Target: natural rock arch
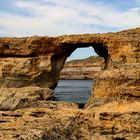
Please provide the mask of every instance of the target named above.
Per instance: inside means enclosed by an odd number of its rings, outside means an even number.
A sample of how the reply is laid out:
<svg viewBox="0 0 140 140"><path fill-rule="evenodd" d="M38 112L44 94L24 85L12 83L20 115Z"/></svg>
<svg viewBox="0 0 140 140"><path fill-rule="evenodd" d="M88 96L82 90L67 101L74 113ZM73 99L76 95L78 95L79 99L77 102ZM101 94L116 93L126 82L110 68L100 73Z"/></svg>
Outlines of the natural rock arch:
<svg viewBox="0 0 140 140"><path fill-rule="evenodd" d="M66 59L76 48L81 47L86 47L93 46L98 55L104 57L106 65L105 68L108 71L103 72L96 81L94 90L94 94L100 96L107 96L111 94L110 91L111 88L118 88L119 91L119 85L113 86L113 83L109 80L113 74L109 75L110 71L115 71L119 76L119 70L123 68L126 72L128 70L125 64L129 65L130 64L135 64L135 70L139 66L137 65L140 61L139 54L139 42L140 38L139 34L140 30L139 28L136 29L128 30L120 32L115 33L95 34L71 35L67 35L55 37L38 37L38 36L18 38L0 38L0 87L2 91L5 88L19 88L23 89L26 87L32 87L41 89L46 90L46 88L53 89L57 86L57 83L59 78L59 74L64 65ZM88 107L93 104L93 97L90 98L87 105ZM103 87L102 82L104 79L106 83ZM106 73L106 76L103 74Z"/></svg>
<svg viewBox="0 0 140 140"><path fill-rule="evenodd" d="M58 77L58 78L55 85L54 84L53 90L57 85L57 84L59 77L60 72L63 68L66 60L77 48L87 48L91 46L92 46L94 50L99 56L104 58L104 66L101 68L105 69L107 68L109 57L110 59L108 52L108 47L103 44L97 43L82 43L84 44L80 43L81 44L77 43L79 44L64 44L64 47L69 48L66 51L65 50L63 55L56 55L55 53L54 57L53 55L51 60L52 62L52 68L54 69L54 73L57 72L59 73L55 75L59 76Z"/></svg>
<svg viewBox="0 0 140 140"><path fill-rule="evenodd" d="M0 123L0 138L5 139L81 139L140 139L140 125L139 121L140 115L140 41L140 28L128 30L115 33L97 34L69 35L54 37L40 37L36 36L32 37L16 38L0 38L0 114L1 118ZM91 46L92 44L97 53L105 58L106 65L105 70L101 71L96 79L92 90L94 94L92 94L86 104L85 109L76 109L78 108L77 104L65 103L61 103L50 101L52 97L52 91L55 87L59 78L59 73L62 68L67 57L79 46L86 47ZM2 111L4 110L13 110L11 111ZM106 48L108 49L108 54L105 48Z"/></svg>

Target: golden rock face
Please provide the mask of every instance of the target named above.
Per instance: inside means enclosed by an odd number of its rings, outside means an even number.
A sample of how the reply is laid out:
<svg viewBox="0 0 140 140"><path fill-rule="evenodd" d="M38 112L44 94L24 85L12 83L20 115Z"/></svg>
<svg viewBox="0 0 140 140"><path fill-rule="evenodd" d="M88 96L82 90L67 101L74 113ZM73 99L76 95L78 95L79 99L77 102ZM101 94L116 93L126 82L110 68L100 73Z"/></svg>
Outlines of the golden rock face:
<svg viewBox="0 0 140 140"><path fill-rule="evenodd" d="M67 35L55 37L38 37L38 36L19 38L0 38L0 116L0 139L44 139L55 140L53 139L64 140L70 139L73 140L93 140L99 139L108 140L115 140L119 139L126 140L140 140L140 80L140 28L135 29L127 30L115 33L95 34L71 35ZM53 90L57 85L59 78L60 72L64 66L65 60L76 48L83 47L88 47L92 45L95 51L99 56L103 57L105 62L103 70L96 75L94 87L92 89L92 94L88 100L83 110L79 109L77 103L61 103L53 101Z"/></svg>

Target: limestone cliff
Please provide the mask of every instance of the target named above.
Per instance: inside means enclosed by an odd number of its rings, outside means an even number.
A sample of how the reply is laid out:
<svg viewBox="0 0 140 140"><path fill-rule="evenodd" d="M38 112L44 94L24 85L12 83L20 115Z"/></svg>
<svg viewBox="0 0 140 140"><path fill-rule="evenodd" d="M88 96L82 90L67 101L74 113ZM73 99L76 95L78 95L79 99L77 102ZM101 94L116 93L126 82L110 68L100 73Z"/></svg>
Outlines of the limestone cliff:
<svg viewBox="0 0 140 140"><path fill-rule="evenodd" d="M85 59L75 60L69 61L65 63L64 67L60 73L60 79L94 79L94 78L97 74L97 73L101 71L103 63L104 62L102 58L97 56L92 56L90 57Z"/></svg>
<svg viewBox="0 0 140 140"><path fill-rule="evenodd" d="M13 140L17 139L32 140L69 140L67 139L76 140L139 140L140 138L140 28L128 30L115 33L94 34L72 35L67 35L55 37L38 37L38 36L18 38L0 38L0 115L0 139L4 140ZM77 47L87 47L92 46L95 51L99 56L104 58L104 65L101 70L96 76L95 83L92 89L92 95L88 100L84 109L78 109L78 105L74 103L64 103L53 101L53 90L57 85L60 72L64 66L65 61Z"/></svg>

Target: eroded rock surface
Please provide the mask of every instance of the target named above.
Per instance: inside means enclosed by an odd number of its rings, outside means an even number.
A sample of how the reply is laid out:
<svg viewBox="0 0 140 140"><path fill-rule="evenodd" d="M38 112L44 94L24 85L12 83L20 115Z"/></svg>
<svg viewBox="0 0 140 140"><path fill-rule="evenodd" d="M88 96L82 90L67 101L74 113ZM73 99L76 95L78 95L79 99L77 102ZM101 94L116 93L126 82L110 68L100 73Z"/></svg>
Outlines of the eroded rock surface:
<svg viewBox="0 0 140 140"><path fill-rule="evenodd" d="M5 140L21 139L28 140L28 139L43 140L47 139L66 140L70 139L73 140L120 140L140 140L140 60L140 28L128 30L115 33L95 34L69 35L54 37L39 37L37 36L21 38L0 38L0 116L0 139ZM92 94L86 104L84 109L78 109L78 105L75 103L61 103L53 101L53 90L57 85L60 72L64 65L66 59L77 47L88 47L92 45L96 53L100 56L104 58L104 65L102 66L102 70L96 77L94 86L92 89Z"/></svg>
<svg viewBox="0 0 140 140"><path fill-rule="evenodd" d="M11 140L22 140L20 139L27 140L116 140L120 139L127 140L134 140L132 139L139 140L140 138L140 121L139 104L137 104L136 108L128 108L127 113L125 109L123 109L118 112L112 108L111 110L106 109L98 110L77 110L72 109L54 110L53 111L45 108L40 108L34 109L32 108L28 109L24 109L11 112L7 111L7 112L0 111L0 139Z"/></svg>

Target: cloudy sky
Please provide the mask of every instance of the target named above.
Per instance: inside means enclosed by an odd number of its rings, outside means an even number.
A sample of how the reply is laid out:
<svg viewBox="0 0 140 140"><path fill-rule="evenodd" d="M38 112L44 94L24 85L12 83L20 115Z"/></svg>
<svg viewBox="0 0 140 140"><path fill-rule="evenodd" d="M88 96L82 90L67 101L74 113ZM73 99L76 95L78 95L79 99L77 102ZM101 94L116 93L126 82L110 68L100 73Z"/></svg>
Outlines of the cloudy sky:
<svg viewBox="0 0 140 140"><path fill-rule="evenodd" d="M65 34L93 33L102 32L108 32L117 31L130 28L140 27L140 0L0 0L0 36L19 36L17 37L26 36L39 35L43 36L46 35L53 36ZM81 51L82 56L87 54L85 50ZM88 54L93 53L89 47ZM77 53L76 56L77 58Z"/></svg>

